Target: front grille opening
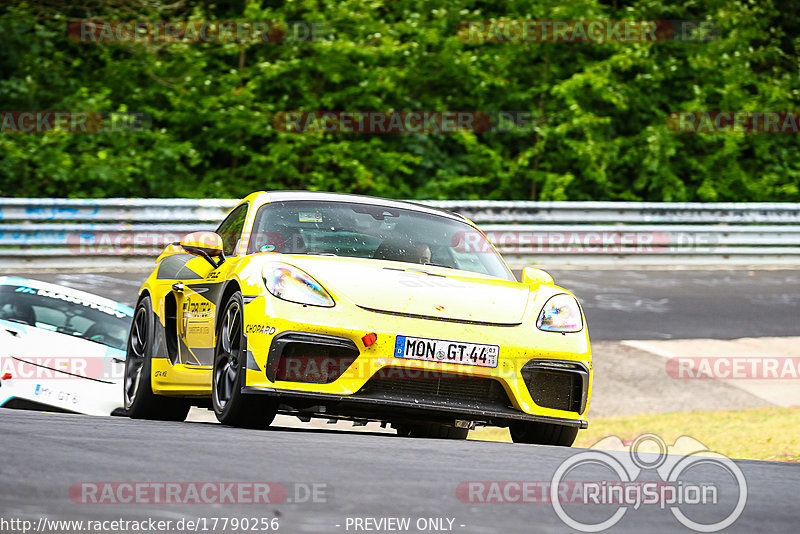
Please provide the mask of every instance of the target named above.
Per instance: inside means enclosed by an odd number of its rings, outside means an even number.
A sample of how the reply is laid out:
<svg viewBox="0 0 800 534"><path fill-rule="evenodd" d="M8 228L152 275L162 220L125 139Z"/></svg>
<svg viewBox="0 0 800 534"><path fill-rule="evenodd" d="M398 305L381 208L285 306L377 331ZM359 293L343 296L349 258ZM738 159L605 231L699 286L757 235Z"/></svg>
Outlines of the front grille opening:
<svg viewBox="0 0 800 534"><path fill-rule="evenodd" d="M583 378L579 373L546 369L529 369L524 372L526 384L533 400L538 406L555 409L581 413L583 405Z"/></svg>
<svg viewBox="0 0 800 534"><path fill-rule="evenodd" d="M334 382L350 367L360 354L354 342L349 339L326 335L301 332L284 332L275 337L270 346L266 370L267 378L273 382L277 380L321 384Z"/></svg>
<svg viewBox="0 0 800 534"><path fill-rule="evenodd" d="M330 347L311 344L293 342L286 345L277 364L275 375L277 380L311 383L330 383L338 379L357 358L352 351L341 347Z"/></svg>
<svg viewBox="0 0 800 534"><path fill-rule="evenodd" d="M510 406L510 401L503 387L498 381L491 379L465 376L460 374L423 371L401 368L384 367L367 382L358 393L388 399L394 398L432 404L465 404Z"/></svg>

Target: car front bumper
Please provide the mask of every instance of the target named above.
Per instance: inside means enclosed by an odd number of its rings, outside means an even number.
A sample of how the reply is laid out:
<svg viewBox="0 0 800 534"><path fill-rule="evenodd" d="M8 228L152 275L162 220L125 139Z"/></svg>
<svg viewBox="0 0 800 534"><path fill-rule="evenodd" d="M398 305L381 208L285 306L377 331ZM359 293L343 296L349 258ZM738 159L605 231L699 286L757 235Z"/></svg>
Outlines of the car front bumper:
<svg viewBox="0 0 800 534"><path fill-rule="evenodd" d="M548 422L582 428L587 426L586 412L591 392L592 369L591 354L586 330L571 335L538 331L527 319L517 326L490 326L387 315L352 306L336 310L299 305L257 297L248 302L245 309L248 355L245 393L278 396L288 404L324 407L317 415L336 412L366 419L388 419L392 416L406 418L424 414L424 418L460 419L504 425L512 421ZM349 345L355 352L355 360L335 380L310 382L279 379L274 375L276 348L289 333L306 334L340 346ZM395 341L398 335L500 345L499 366L493 368L400 358L395 356ZM529 369L543 363L551 375L560 372L575 376L573 391L562 393L576 397L570 406L550 407L539 398L539 405L533 398L549 387L531 389ZM485 397L468 395L478 383L482 389L488 384L489 391ZM362 338L369 333L376 333L377 339L367 347ZM398 381L397 377L416 381L411 385ZM276 319L279 317L301 317L301 320ZM562 395L560 391L553 391L551 397ZM382 372L387 380L377 378Z"/></svg>

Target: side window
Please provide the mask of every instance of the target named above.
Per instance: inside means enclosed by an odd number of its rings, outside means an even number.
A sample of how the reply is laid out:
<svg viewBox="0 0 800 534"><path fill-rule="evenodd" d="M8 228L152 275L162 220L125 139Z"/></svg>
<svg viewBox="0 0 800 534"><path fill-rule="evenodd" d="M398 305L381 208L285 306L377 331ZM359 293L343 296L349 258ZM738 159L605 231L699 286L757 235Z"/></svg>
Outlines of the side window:
<svg viewBox="0 0 800 534"><path fill-rule="evenodd" d="M241 239L244 223L246 218L248 205L244 204L238 207L227 216L225 220L221 223L216 232L222 237L223 245L223 254L227 257L235 255L237 252L238 246Z"/></svg>

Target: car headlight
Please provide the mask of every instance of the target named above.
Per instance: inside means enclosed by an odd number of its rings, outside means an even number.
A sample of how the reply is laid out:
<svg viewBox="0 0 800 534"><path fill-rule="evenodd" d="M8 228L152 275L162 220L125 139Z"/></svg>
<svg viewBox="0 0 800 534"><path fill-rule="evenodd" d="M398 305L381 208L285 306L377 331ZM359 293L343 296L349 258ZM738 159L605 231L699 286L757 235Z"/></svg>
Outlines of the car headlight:
<svg viewBox="0 0 800 534"><path fill-rule="evenodd" d="M566 294L560 294L552 297L546 302L539 315L536 325L540 330L552 332L577 332L583 329L583 322L579 306L575 298Z"/></svg>
<svg viewBox="0 0 800 534"><path fill-rule="evenodd" d="M327 307L333 307L335 304L332 298L319 282L311 276L298 268L285 264L272 264L264 267L262 271L262 276L267 290L274 296L281 299L300 304Z"/></svg>

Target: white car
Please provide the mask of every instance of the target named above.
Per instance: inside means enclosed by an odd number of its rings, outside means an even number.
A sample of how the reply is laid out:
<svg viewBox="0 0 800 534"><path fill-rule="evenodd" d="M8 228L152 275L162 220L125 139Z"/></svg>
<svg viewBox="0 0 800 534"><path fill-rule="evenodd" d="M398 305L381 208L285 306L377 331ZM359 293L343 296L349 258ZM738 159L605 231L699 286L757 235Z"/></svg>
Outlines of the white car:
<svg viewBox="0 0 800 534"><path fill-rule="evenodd" d="M127 342L133 310L123 304L85 292L61 286L18 277L0 276L0 407L104 415L120 414L123 406L121 391Z"/></svg>

